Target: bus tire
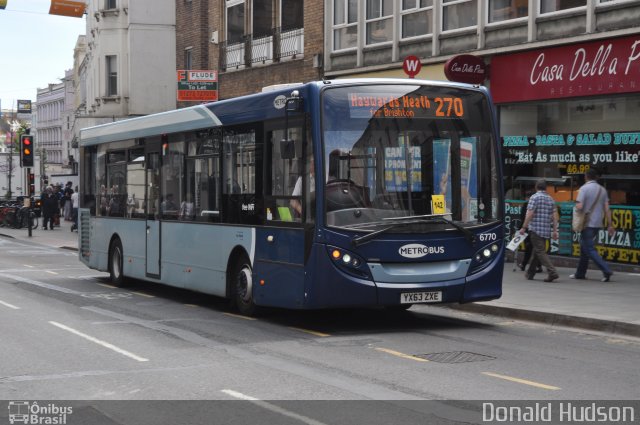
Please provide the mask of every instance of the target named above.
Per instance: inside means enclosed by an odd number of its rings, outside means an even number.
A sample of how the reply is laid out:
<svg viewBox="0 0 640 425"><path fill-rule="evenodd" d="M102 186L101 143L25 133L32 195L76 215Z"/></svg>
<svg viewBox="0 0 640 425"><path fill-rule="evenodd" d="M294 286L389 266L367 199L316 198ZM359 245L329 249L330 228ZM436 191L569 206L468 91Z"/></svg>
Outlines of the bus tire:
<svg viewBox="0 0 640 425"><path fill-rule="evenodd" d="M236 307L241 314L249 316L255 315L258 309L253 300L253 286L252 269L248 258L243 254L236 262L233 268L230 276L232 285L233 297Z"/></svg>
<svg viewBox="0 0 640 425"><path fill-rule="evenodd" d="M112 284L118 287L123 287L125 284L125 280L123 272L123 251L121 242L119 238L113 240L110 246L109 253L109 267L110 280Z"/></svg>

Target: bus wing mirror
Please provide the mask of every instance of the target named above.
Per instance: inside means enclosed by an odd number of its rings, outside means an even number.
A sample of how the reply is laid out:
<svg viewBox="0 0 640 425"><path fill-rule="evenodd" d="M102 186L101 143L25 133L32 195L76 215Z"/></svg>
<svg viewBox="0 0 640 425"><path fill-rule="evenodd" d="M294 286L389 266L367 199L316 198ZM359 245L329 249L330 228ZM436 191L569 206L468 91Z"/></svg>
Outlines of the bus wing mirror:
<svg viewBox="0 0 640 425"><path fill-rule="evenodd" d="M280 141L280 150L281 158L284 159L294 159L295 157L295 141L291 139L285 138Z"/></svg>

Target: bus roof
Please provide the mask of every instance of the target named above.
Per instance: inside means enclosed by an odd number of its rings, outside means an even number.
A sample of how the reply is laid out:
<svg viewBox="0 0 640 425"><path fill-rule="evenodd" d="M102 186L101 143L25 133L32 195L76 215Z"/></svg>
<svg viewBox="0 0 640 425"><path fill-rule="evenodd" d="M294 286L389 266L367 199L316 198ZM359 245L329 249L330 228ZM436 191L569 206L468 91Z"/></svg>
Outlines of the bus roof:
<svg viewBox="0 0 640 425"><path fill-rule="evenodd" d="M179 109L123 120L82 129L80 133L80 146L89 146L114 141L133 139L205 128L278 118L284 117L283 102L294 90L298 90L303 97L314 87L316 91L323 86L343 86L363 84L427 84L435 86L464 87L483 91L483 87L445 81L432 81L416 79L365 78L357 79L342 79L327 81L317 81L304 84L287 84L269 91L223 100L216 102Z"/></svg>

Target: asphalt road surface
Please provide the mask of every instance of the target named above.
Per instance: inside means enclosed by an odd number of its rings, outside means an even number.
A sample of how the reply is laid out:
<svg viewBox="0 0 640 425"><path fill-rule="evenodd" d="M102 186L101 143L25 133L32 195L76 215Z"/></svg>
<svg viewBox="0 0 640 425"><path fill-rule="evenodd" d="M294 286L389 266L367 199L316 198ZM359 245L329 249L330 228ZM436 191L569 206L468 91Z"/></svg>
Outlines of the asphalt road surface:
<svg viewBox="0 0 640 425"><path fill-rule="evenodd" d="M75 252L0 237L0 400L145 400L153 407L153 400L184 401L180 404L156 404L148 420L179 412L186 418L193 411L187 401L220 400L215 409L222 418L226 409L236 414L238 404L223 401L242 400L243 412L256 423L326 423L327 415L367 418L368 423L415 423L424 423L425 415L445 409L451 416L436 413L430 423L474 422L465 416L469 411L452 401L483 400L640 400L640 341L460 312L443 307L415 306L406 313L392 313L378 309L311 312L268 310L257 318L242 317L229 309L225 300L179 289L138 282L123 290L110 285L106 274L85 268ZM127 404L110 404L111 418L128 411ZM76 417L94 410L77 406ZM414 401L437 400L425 406Z"/></svg>

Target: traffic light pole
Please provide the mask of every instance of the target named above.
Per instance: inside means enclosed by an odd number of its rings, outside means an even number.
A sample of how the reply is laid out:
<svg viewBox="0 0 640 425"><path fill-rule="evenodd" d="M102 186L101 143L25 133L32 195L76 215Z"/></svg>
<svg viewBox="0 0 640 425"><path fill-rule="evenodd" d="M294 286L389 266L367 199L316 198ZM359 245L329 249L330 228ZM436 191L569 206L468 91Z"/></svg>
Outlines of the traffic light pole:
<svg viewBox="0 0 640 425"><path fill-rule="evenodd" d="M28 224L28 237L32 237L32 209L33 207L31 202L31 198L33 194L31 191L30 176L31 172L31 168L29 167L30 168L26 168L27 178L26 180L28 189L27 190L28 198L27 196L28 202L27 220Z"/></svg>

